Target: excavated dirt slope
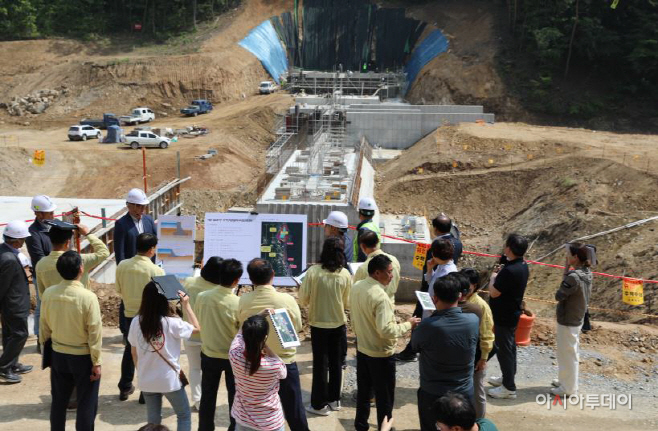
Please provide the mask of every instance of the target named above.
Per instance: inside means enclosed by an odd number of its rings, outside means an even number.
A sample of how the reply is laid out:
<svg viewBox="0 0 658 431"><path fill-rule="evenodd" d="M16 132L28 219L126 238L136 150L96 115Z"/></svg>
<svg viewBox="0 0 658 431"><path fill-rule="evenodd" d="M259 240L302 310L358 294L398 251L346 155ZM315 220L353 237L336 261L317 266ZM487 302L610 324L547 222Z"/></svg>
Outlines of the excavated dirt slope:
<svg viewBox="0 0 658 431"><path fill-rule="evenodd" d="M127 113L131 107L147 105L159 111L172 114L192 98L209 97L216 103L233 100L255 93L259 81L269 78L257 59L237 44L252 29L263 21L284 11L288 6L287 2L279 0L266 1L246 0L239 8L219 17L216 24L217 33L202 44L198 53L183 55L152 55L148 49L121 49L108 55L99 54L106 50L96 44L88 44L67 40L47 40L2 42L0 52L0 102L7 102L14 96L22 97L37 90L67 88L69 93L60 99L43 114L33 117L9 117L4 110L0 110L2 120L12 123L50 124L64 120L72 123L83 117L100 115L104 112ZM161 101L173 106L160 106Z"/></svg>
<svg viewBox="0 0 658 431"><path fill-rule="evenodd" d="M460 225L467 250L500 253L503 235L517 231L527 236L533 244L528 256L532 259L541 257L562 244L579 237L603 231L658 214L658 176L646 170L655 167L656 154L650 150L658 143L658 138L649 136L619 135L561 128L540 128L517 124L498 123L492 126L465 125L440 129L380 168L377 181L377 200L382 212L425 214L430 218L441 212L448 214ZM648 279L658 279L658 270L655 265L658 253L658 220L641 226L590 240L598 247L600 264L597 269L604 272ZM592 300L593 306L626 310L631 308L621 303L621 281L597 277L594 284ZM528 295L550 300L560 283L561 271L533 265ZM647 284L645 288L646 304L632 309L641 312L657 313L658 305L652 300L657 285ZM468 257L465 262L487 270L494 263L493 259ZM544 260L549 263L563 264L564 253L560 252ZM611 319L628 318L624 315L609 314Z"/></svg>

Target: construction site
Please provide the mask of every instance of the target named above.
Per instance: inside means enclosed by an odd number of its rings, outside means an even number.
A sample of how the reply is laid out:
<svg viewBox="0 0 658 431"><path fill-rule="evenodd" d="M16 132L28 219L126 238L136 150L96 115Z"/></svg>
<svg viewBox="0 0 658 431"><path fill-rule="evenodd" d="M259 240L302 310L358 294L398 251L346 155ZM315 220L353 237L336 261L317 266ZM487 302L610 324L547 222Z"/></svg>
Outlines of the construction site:
<svg viewBox="0 0 658 431"><path fill-rule="evenodd" d="M399 322L411 316L423 273L412 265L417 243L432 243L431 219L444 212L458 226L466 252L458 267L473 267L488 276L497 262L507 234L518 231L529 239L530 276L524 306L536 316L529 347L519 347L518 399L490 400L487 415L502 430L538 422L547 430L658 428L658 303L655 299L658 283L658 136L524 123L523 109L504 83L496 66L500 17L494 4L485 1L413 3L399 2L247 0L217 18L211 30L193 39L194 52L180 52L176 46L104 49L71 39L43 39L0 42L0 203L2 222L35 217L28 205L32 195L51 195L63 214L78 207L84 222L113 251L114 221L126 213L125 194L133 187L145 189L153 219L166 214L196 215L196 261L203 255L205 213L306 214L308 222L306 263L317 263L325 237L321 224L331 211L344 211L352 227L359 223L357 204L362 197L374 197L378 210L374 219L384 236L382 248L400 260L402 277L395 301ZM555 350L555 293L562 279L563 245L575 239L595 244L599 251L589 308L593 329L581 337L581 385L584 394L632 393L633 408L548 409L535 401L557 373ZM134 430L145 423L145 410L135 399L121 404L116 396L123 346L117 320L120 298L114 287L114 254L91 273L103 316L103 376L96 429ZM156 116L143 130L205 130L206 134L174 134L168 148L133 150L126 145L67 140L67 129L84 118L99 118L110 112L128 112L135 106L151 107ZM47 429L51 394L47 372L40 369L35 337L29 338L20 360L36 367L21 385L0 386L0 422L5 430ZM395 429L418 429L418 364L397 365ZM349 350L342 410L328 418L308 416L311 430L353 429L355 405L350 393L356 386L354 334L348 329ZM305 313L298 358L304 401L310 398L312 364L310 333ZM644 304L630 305L621 301L624 278L643 280ZM182 116L178 109L197 99L212 101L213 110L200 116ZM221 430L228 426L227 395L222 383L218 399L216 421ZM37 114L30 111L39 101L29 102L38 93L47 99L47 109ZM168 404L163 408L163 423L175 427L176 416ZM262 81L275 83L279 90L265 96L257 91ZM11 110L12 102L22 98L31 104L18 116ZM488 377L499 372L496 359L489 361ZM397 342L400 351L409 341L408 335ZM69 415L67 425L72 428L76 415ZM296 297L298 289L280 288Z"/></svg>

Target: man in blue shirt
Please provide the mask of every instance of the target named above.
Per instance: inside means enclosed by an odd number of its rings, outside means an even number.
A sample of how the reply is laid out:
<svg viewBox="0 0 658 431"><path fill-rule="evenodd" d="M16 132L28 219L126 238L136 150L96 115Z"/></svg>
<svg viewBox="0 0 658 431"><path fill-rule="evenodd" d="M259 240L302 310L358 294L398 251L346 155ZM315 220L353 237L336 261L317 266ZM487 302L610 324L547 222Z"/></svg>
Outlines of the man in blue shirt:
<svg viewBox="0 0 658 431"><path fill-rule="evenodd" d="M436 420L433 407L438 399L450 391L462 394L468 399L473 399L473 376L475 353L479 335L479 320L476 315L462 312L458 305L458 300L462 296L461 285L456 277L449 275L434 281L433 298L436 310L430 317L423 319L412 335L411 343L413 351L420 352L419 368L420 372L420 387L418 391L418 407L421 427L421 431L435 431Z"/></svg>

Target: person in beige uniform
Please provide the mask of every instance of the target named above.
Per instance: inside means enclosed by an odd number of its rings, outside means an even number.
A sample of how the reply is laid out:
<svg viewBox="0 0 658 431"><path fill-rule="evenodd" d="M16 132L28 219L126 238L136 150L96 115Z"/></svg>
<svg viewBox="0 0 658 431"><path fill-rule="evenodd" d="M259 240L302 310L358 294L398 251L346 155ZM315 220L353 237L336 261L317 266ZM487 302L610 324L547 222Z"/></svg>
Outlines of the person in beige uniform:
<svg viewBox="0 0 658 431"><path fill-rule="evenodd" d="M302 327L301 312L296 300L290 294L277 292L272 285L275 273L270 262L256 257L248 264L247 271L255 290L240 296L238 314L240 328L247 318L260 313L266 309L274 309L285 308L289 314L296 331L300 331ZM298 367L296 361L296 347L284 349L281 345L272 323L271 322L266 345L285 362L287 370L287 377L280 381L279 395L286 420L291 431L309 431L308 425L302 398Z"/></svg>
<svg viewBox="0 0 658 431"><path fill-rule="evenodd" d="M222 260L220 257L214 256L207 261L201 270L200 276L187 278L183 284L190 298L190 305L193 310L197 298L200 293L214 288L219 285L219 270ZM191 406L198 411L201 398L201 339L199 334L193 334L190 339L183 341L188 359L189 371L188 376L190 384L191 398ZM191 324L189 318L183 309L183 316L184 320Z"/></svg>
<svg viewBox="0 0 658 431"><path fill-rule="evenodd" d="M140 308L144 287L150 282L152 277L164 275L165 271L153 263L151 259L156 254L157 237L150 233L142 233L137 236L136 243L137 255L121 261L117 267L115 286L125 306L124 315L128 329L133 319L137 314ZM135 389L132 383L135 369L131 353L131 346L124 334L125 347L121 367L121 377L118 385L120 392L120 400L125 402Z"/></svg>
<svg viewBox="0 0 658 431"><path fill-rule="evenodd" d="M48 233L52 244L52 250L50 254L40 259L35 269L37 276L37 287L41 298L46 288L58 284L63 280L56 267L57 261L65 252L69 250L73 231L60 228L52 225ZM78 225L78 230L81 236L85 236L89 242L92 248L93 253L85 253L80 255L84 269L80 282L86 289L91 289L89 276L89 272L109 257L110 252L106 245L96 236L89 233L89 229L83 225Z"/></svg>
<svg viewBox="0 0 658 431"><path fill-rule="evenodd" d="M234 259L227 259L222 261L218 258L212 257L207 262L203 269L214 266L213 259L219 260L218 268L213 270L212 277L216 282L213 288L200 293L196 299L194 310L201 327L201 360L202 378L201 387L202 391L199 415L199 431L215 430L215 415L217 395L222 374L223 373L228 396L229 410L229 417L232 408L235 395L235 385L233 373L228 356L231 344L239 329L238 313L239 297L233 293L243 273L242 263ZM234 419L231 415L228 430L233 431L236 426Z"/></svg>
<svg viewBox="0 0 658 431"><path fill-rule="evenodd" d="M395 297L400 281L400 264L396 257L382 251L380 247L380 242L379 237L374 231L366 231L359 236L359 244L360 248L367 257L366 261L358 268L353 277L353 283L366 279L369 276L368 271L368 264L376 255L386 255L391 261L393 269L393 277L390 283L384 288L387 294L393 303L395 303Z"/></svg>
<svg viewBox="0 0 658 431"><path fill-rule="evenodd" d="M102 326L100 307L96 295L85 288L81 282L84 272L81 256L76 251L67 251L58 258L57 269L63 280L59 284L50 287L44 291L40 318L40 336L39 341L43 347L48 339L52 340L51 371L51 390L52 400L50 418L51 430L65 430L67 403L75 387L78 397L76 424L77 429L93 430L97 410L101 371Z"/></svg>
<svg viewBox="0 0 658 431"><path fill-rule="evenodd" d="M350 296L350 303L352 327L357 337L357 402L354 426L357 431L367 431L369 427L368 420L370 413L370 396L373 388L376 400L378 428L382 426L385 417L391 420L394 403L394 396L396 369L394 357L396 340L417 325L420 319L413 317L406 322L398 324L395 317L393 304L385 290L393 278L393 266L391 261L386 255L379 255L372 258L368 264L369 277L354 284Z"/></svg>
<svg viewBox="0 0 658 431"><path fill-rule="evenodd" d="M343 240L337 237L329 237L324 242L319 264L312 266L307 272L299 291L298 299L300 306L308 306L308 311L313 357L313 379L310 405L305 407L308 412L326 417L332 411L341 410L342 347L346 340L346 318L345 311L349 306L349 297L351 286L351 278L348 270L344 268L345 260Z"/></svg>

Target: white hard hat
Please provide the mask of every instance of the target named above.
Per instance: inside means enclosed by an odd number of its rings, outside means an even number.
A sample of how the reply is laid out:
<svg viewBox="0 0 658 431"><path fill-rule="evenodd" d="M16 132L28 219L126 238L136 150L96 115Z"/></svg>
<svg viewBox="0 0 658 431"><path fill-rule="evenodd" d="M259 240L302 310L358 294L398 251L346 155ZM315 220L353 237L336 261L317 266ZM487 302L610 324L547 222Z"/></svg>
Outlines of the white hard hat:
<svg viewBox="0 0 658 431"><path fill-rule="evenodd" d="M45 195L40 195L34 197L31 202L31 209L36 212L52 212L56 209L56 205L52 201L50 197Z"/></svg>
<svg viewBox="0 0 658 431"><path fill-rule="evenodd" d="M148 205L149 202L144 191L138 188L134 188L129 191L126 200L129 204L130 203L141 205Z"/></svg>
<svg viewBox="0 0 658 431"><path fill-rule="evenodd" d="M358 206L358 210L372 211L373 212L375 211L377 207L374 199L370 197L364 197L359 200Z"/></svg>
<svg viewBox="0 0 658 431"><path fill-rule="evenodd" d="M21 220L15 220L9 222L6 226L4 230L4 236L15 239L22 239L32 236L29 232L27 224Z"/></svg>
<svg viewBox="0 0 658 431"><path fill-rule="evenodd" d="M347 215L340 211L332 211L324 221L322 222L326 225L328 225L343 229L348 229L348 220Z"/></svg>

